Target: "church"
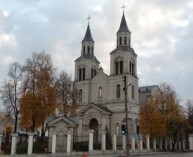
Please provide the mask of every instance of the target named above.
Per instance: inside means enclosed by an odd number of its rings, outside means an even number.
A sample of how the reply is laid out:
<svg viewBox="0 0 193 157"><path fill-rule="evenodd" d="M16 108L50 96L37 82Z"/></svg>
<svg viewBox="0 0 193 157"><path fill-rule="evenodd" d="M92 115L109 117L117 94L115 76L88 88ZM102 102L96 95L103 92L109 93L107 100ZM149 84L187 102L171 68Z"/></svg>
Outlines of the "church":
<svg viewBox="0 0 193 157"><path fill-rule="evenodd" d="M110 73L109 75L104 72L102 67L100 67L100 61L96 58L95 53L95 43L92 36L89 24L88 24L85 36L82 41L82 45L80 55L75 61L75 78L74 83L75 87L78 91L78 122L77 135L78 139L82 141L87 140L88 132L89 128L94 130L94 141L99 142L101 133L103 131L108 130L112 133L119 135L119 131L122 124L125 120L125 100L123 88L124 87L123 76L127 76L128 98L129 101L128 108L130 132L135 134L138 120L139 108L138 81L137 70L137 56L134 50L131 46L131 33L127 25L124 13L123 13L121 21L120 26L117 32L116 46L110 53Z"/></svg>
<svg viewBox="0 0 193 157"><path fill-rule="evenodd" d="M102 134L104 132L108 133L110 137L114 134L116 134L118 144L122 142L121 126L126 123L125 112L125 101L123 76L126 77L128 108L128 130L130 139L135 138L137 139L139 112L140 105L139 102L139 94L145 100L151 93L157 86L145 87L139 88L138 84L137 67L137 55L131 45L131 33L127 25L127 24L124 12L117 32L116 47L109 51L110 63L110 73L109 75L105 73L100 65L100 61L95 57L95 42L92 36L90 25L88 24L85 35L82 41L79 55L75 61L74 87L78 90L78 98L77 102L78 106L76 117L70 117L60 116L48 122L47 124L49 128L49 149L51 149L52 137L54 131L57 135L57 148L59 152L66 143L67 132L69 131L73 133L73 142L84 142L88 141L88 131L93 129L93 138L94 144L100 143Z"/></svg>

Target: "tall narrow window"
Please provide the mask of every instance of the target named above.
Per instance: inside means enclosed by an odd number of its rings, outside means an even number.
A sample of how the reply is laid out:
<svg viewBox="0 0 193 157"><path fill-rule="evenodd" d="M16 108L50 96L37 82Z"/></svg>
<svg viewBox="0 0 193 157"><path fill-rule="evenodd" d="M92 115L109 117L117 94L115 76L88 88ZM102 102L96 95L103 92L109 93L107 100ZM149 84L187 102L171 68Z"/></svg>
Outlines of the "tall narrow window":
<svg viewBox="0 0 193 157"><path fill-rule="evenodd" d="M132 73L132 69L131 71L132 68L131 65L132 67L131 62L130 60L129 65L130 74Z"/></svg>
<svg viewBox="0 0 193 157"><path fill-rule="evenodd" d="M94 75L93 69L92 67L91 70L91 78L93 78L93 73Z"/></svg>
<svg viewBox="0 0 193 157"><path fill-rule="evenodd" d="M124 73L123 72L123 61L120 61L120 74Z"/></svg>
<svg viewBox="0 0 193 157"><path fill-rule="evenodd" d="M119 45L122 45L122 37L119 37Z"/></svg>
<svg viewBox="0 0 193 157"><path fill-rule="evenodd" d="M132 99L134 99L134 85L132 85Z"/></svg>
<svg viewBox="0 0 193 157"><path fill-rule="evenodd" d="M120 70L118 70L119 66L119 63L117 61L115 64L115 69L116 75L118 75L118 71Z"/></svg>
<svg viewBox="0 0 193 157"><path fill-rule="evenodd" d="M83 73L83 80L85 80L85 68L82 69Z"/></svg>
<svg viewBox="0 0 193 157"><path fill-rule="evenodd" d="M83 46L83 54L85 54L85 46Z"/></svg>
<svg viewBox="0 0 193 157"><path fill-rule="evenodd" d="M82 102L82 89L80 89L79 92L79 102Z"/></svg>
<svg viewBox="0 0 193 157"><path fill-rule="evenodd" d="M127 45L127 37L124 37L124 45Z"/></svg>
<svg viewBox="0 0 193 157"><path fill-rule="evenodd" d="M99 87L98 95L100 99L102 96L102 87Z"/></svg>
<svg viewBox="0 0 193 157"><path fill-rule="evenodd" d="M135 66L133 62L132 69L132 75L135 75Z"/></svg>
<svg viewBox="0 0 193 157"><path fill-rule="evenodd" d="M79 81L81 81L82 73L82 69L80 67L79 72Z"/></svg>
<svg viewBox="0 0 193 157"><path fill-rule="evenodd" d="M120 98L121 94L121 90L120 85L119 83L116 87L116 98Z"/></svg>

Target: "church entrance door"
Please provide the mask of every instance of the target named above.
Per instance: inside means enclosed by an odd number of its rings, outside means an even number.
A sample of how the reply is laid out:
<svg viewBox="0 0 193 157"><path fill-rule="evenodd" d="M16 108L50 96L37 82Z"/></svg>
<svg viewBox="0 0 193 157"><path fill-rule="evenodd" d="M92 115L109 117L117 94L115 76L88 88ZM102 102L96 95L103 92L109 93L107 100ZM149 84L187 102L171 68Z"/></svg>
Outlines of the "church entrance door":
<svg viewBox="0 0 193 157"><path fill-rule="evenodd" d="M90 129L94 130L93 139L94 144L98 143L98 121L94 118L90 120L89 127Z"/></svg>

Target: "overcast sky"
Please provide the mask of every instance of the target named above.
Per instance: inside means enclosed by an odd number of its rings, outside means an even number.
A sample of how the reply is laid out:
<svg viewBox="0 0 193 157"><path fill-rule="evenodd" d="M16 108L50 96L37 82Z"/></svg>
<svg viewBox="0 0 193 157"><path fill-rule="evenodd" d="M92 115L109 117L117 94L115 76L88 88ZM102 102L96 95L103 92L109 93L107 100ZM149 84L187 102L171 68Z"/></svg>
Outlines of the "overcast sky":
<svg viewBox="0 0 193 157"><path fill-rule="evenodd" d="M9 64L16 61L23 64L26 58L31 56L31 52L39 52L44 50L52 55L54 65L59 71L63 70L74 76L74 60L80 56L81 42L85 34L87 23L87 16L91 16L90 24L92 35L95 42L95 56L101 61L101 65L105 72L109 74L110 57L109 54L116 46L116 33L119 27L122 15L122 11L121 7L123 3L127 6L125 10L126 19L132 36L131 41L133 47L138 56L138 73L140 86L156 84L163 82L167 82L173 86L179 96L184 100L193 96L193 14L193 0L111 0L0 0L0 81L5 80Z"/></svg>

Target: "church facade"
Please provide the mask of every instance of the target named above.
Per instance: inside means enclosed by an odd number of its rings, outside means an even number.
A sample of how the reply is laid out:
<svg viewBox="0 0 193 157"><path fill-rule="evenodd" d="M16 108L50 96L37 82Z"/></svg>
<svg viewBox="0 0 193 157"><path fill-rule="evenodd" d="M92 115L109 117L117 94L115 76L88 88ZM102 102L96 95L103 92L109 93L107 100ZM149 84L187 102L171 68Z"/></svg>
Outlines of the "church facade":
<svg viewBox="0 0 193 157"><path fill-rule="evenodd" d="M110 75L106 74L100 66L100 61L96 58L94 49L95 45L91 32L89 24L88 24L85 36L82 41L82 45L80 55L75 61L75 72L74 85L78 92L78 103L77 118L78 125L76 129L76 141L88 141L88 130L93 129L94 131L94 142L100 142L102 131L108 131L112 135L114 132L121 140L121 125L125 123L125 100L123 88L124 88L123 76L126 76L127 80L128 100L128 112L129 132L129 136L136 136L138 122L139 108L138 76L137 75L137 56L134 50L131 46L131 33L128 28L124 13L123 14L119 29L118 28L116 42L117 44L114 50L111 51L109 56L110 58Z"/></svg>

